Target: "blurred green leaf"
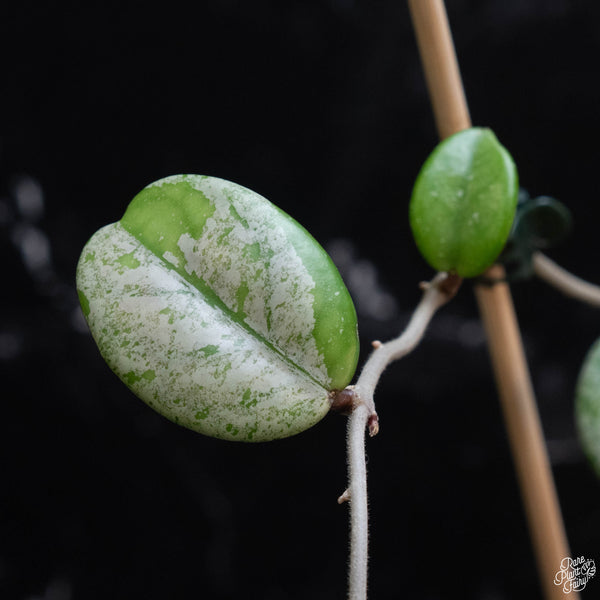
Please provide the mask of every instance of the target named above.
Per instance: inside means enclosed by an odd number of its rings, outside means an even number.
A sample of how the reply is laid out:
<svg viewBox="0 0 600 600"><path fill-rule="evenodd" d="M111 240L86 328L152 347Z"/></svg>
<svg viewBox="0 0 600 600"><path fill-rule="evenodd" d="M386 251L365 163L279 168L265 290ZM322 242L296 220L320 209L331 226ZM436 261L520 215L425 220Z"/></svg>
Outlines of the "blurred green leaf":
<svg viewBox="0 0 600 600"><path fill-rule="evenodd" d="M600 338L594 344L586 357L579 376L576 389L575 415L578 434L581 444L597 475L600 476Z"/></svg>

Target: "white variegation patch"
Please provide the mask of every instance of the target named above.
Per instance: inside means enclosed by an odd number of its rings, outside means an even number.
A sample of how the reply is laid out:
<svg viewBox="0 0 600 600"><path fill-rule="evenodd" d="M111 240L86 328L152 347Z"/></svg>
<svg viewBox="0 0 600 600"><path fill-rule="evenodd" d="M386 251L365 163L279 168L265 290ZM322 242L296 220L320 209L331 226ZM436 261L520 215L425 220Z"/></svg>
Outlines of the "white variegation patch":
<svg viewBox="0 0 600 600"><path fill-rule="evenodd" d="M183 267L188 274L195 274L211 288L231 311L241 316L248 326L271 343L292 360L303 367L318 381L326 387L331 384L323 356L319 351L314 335L315 319L313 307L315 283L282 229L273 218L272 205L257 203L257 194L246 189L217 178L198 178L198 187L214 206L214 213L206 220L200 239L194 239L188 232L181 236L177 245L185 257ZM187 182L194 186L194 179L188 177Z"/></svg>
<svg viewBox="0 0 600 600"><path fill-rule="evenodd" d="M166 261L174 265L176 268L179 267L179 259L172 253L168 251L164 252L163 257Z"/></svg>
<svg viewBox="0 0 600 600"><path fill-rule="evenodd" d="M230 198L241 219L228 233L223 220L227 206L217 200L215 214L206 228L208 239L223 235L230 235L234 253L229 257L208 256L206 242L182 235L180 246L186 258L185 271L195 273L210 285L219 283L223 301L233 313L243 312L251 329L244 326L220 307L212 305L200 292L166 264L170 257L158 258L118 223L109 225L96 233L84 248L78 269L78 286L89 326L104 358L119 377L144 401L171 420L202 433L226 439L256 441L285 437L306 429L320 420L329 409L325 370L311 336L312 308L305 295L315 283L300 267L293 278L286 280L282 266L298 259L279 238L280 233L252 214L243 195ZM267 267L259 261L249 269L242 268L242 258L248 247L267 239L276 251ZM267 311L283 304L295 313L282 332L277 317ZM287 358L259 337L262 331L273 334L273 346L286 348ZM258 281L241 301L239 290L249 280ZM309 361L301 359L306 351L310 354Z"/></svg>

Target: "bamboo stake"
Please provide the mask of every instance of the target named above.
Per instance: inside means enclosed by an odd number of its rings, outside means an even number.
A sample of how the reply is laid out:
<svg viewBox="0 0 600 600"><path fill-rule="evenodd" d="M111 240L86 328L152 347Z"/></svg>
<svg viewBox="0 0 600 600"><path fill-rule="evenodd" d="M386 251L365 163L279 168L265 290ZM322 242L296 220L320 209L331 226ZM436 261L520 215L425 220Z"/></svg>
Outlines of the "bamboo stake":
<svg viewBox="0 0 600 600"><path fill-rule="evenodd" d="M409 0L408 3L416 36L439 136L443 139L461 130L471 127L471 122L446 12L443 1L433 0Z"/></svg>
<svg viewBox="0 0 600 600"><path fill-rule="evenodd" d="M554 575L559 570L561 560L570 555L539 417L510 293L507 283L502 283L489 287L478 286L475 291L486 330L507 428L533 544L536 554L542 587L548 600L564 600L563 587L554 585ZM487 272L490 277L502 277L505 271L499 266L495 266Z"/></svg>
<svg viewBox="0 0 600 600"><path fill-rule="evenodd" d="M541 584L547 600L565 600L562 588L553 584L562 559L570 555L562 518L518 325L508 285L504 282L490 286L476 286L475 291L486 333L497 385L536 557ZM408 0L416 36L438 130L441 139L471 126L470 118L443 0ZM504 269L496 264L487 274L493 279L503 279Z"/></svg>

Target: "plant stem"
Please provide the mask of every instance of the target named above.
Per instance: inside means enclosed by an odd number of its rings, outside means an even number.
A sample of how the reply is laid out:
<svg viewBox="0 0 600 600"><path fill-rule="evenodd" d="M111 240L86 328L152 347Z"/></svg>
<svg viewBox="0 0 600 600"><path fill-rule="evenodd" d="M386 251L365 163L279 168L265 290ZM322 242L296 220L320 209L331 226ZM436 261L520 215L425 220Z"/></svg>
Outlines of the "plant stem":
<svg viewBox="0 0 600 600"><path fill-rule="evenodd" d="M533 256L533 265L536 275L550 284L554 286L566 295L587 303L593 306L600 307L600 286L595 285L575 276L558 265L553 261L540 252L535 252Z"/></svg>
<svg viewBox="0 0 600 600"><path fill-rule="evenodd" d="M570 554L558 502L516 317L508 286L502 282L490 287L476 286L475 291L487 335L489 348L514 459L536 554L542 587L548 600L562 600L562 590L553 584L554 573L559 569L561 560ZM471 124L443 0L408 0L435 116L439 134L442 139L472 125ZM494 266L487 274L490 279L504 279L503 267Z"/></svg>
<svg viewBox="0 0 600 600"><path fill-rule="evenodd" d="M347 437L347 448L349 479L349 486L342 498L350 500L350 558L348 582L348 600L366 600L367 596L368 538L368 509L365 446L365 435L366 425L370 410L365 404L359 404L352 412L348 420Z"/></svg>
<svg viewBox="0 0 600 600"><path fill-rule="evenodd" d="M397 338L384 344L377 344L363 368L355 387L355 392L362 402L374 410L373 397L375 388L383 371L393 361L401 358L413 350L422 338L428 324L438 308L447 302L454 294L460 282L455 276L449 276L445 273L438 273L429 283L423 284L424 293L407 326L402 334Z"/></svg>
<svg viewBox="0 0 600 600"><path fill-rule="evenodd" d="M437 310L454 296L461 282L459 277L439 272L429 283L422 284L424 291L422 298L403 333L397 338L386 343L374 342L374 350L365 364L358 380L353 389L354 403L348 424L347 443L349 478L348 488L337 502L350 501L350 520L351 526L350 541L349 600L365 600L367 596L368 536L368 515L365 447L365 431L368 426L371 437L378 432L378 424L373 397L375 388L381 375L389 363L402 357L412 351L422 338L431 319Z"/></svg>

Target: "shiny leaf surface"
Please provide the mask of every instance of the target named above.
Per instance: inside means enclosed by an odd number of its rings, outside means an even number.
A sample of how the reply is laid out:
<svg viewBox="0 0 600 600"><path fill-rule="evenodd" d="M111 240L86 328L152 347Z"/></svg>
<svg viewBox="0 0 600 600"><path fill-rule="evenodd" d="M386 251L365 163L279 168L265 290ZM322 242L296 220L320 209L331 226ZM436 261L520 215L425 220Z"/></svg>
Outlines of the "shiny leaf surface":
<svg viewBox="0 0 600 600"><path fill-rule="evenodd" d="M316 241L295 221L258 194L233 183L207 176L176 175L151 184L134 198L121 220L98 231L85 246L78 265L77 283L84 314L103 357L116 374L145 402L173 421L207 435L233 440L260 441L293 435L319 421L329 410L329 391L345 387L353 376L358 356L356 317L352 301L333 263Z"/></svg>
<svg viewBox="0 0 600 600"><path fill-rule="evenodd" d="M510 155L489 129L473 128L459 132L440 143L425 162L416 180L410 203L410 223L416 243L422 255L433 268L439 271L453 271L464 278L477 276L493 263L501 251L508 237L514 217L518 193L518 180L516 168Z"/></svg>

